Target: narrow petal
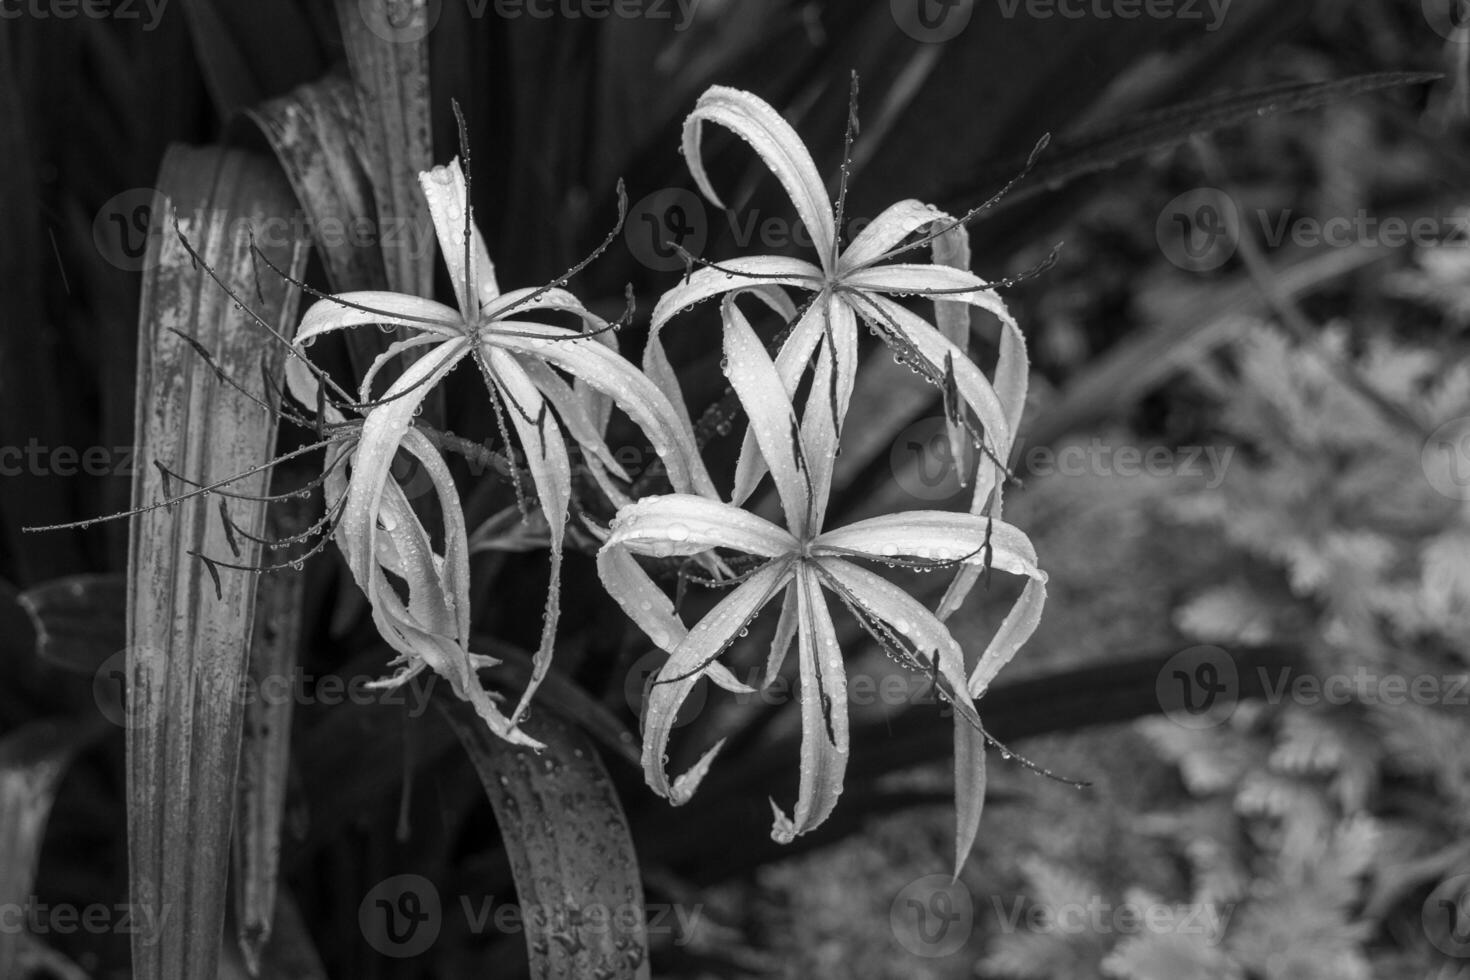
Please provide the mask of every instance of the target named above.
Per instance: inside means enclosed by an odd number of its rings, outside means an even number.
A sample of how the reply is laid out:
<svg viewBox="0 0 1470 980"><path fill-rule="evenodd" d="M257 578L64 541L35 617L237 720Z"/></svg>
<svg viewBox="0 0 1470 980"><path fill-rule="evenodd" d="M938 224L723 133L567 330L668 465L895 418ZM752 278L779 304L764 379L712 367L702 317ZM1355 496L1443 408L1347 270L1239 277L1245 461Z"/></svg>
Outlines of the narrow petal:
<svg viewBox="0 0 1470 980"><path fill-rule="evenodd" d="M983 653L969 679L969 687L972 697L978 699L985 693L999 671L1011 661L1019 649L1033 634L1039 622L1046 597L1045 579L1033 578L1027 582L1022 593Z"/></svg>
<svg viewBox="0 0 1470 980"><path fill-rule="evenodd" d="M636 553L664 557L695 555L716 547L727 548L747 554L774 557L790 554L797 549L796 541L789 532L743 509L703 496L687 494L670 494L644 497L621 509L614 519L607 543L623 546Z"/></svg>
<svg viewBox="0 0 1470 980"><path fill-rule="evenodd" d="M982 428L990 449L998 459L1007 460L1015 435L1009 419L1020 417L1020 410L1004 404L990 381L968 356L923 319L887 297L871 294L862 294L854 300L856 311L883 333L897 332L937 371L942 373L947 362L953 365L955 383L961 398L974 412ZM985 461L976 477L977 490L983 481L988 493L996 478L994 465Z"/></svg>
<svg viewBox="0 0 1470 980"><path fill-rule="evenodd" d="M941 220L947 216L936 207L914 199L895 202L883 211L855 237L842 255L838 270L840 275L845 275L878 261L910 235L923 230L937 220Z"/></svg>
<svg viewBox="0 0 1470 980"><path fill-rule="evenodd" d="M452 281L459 307L465 317L476 318L480 307L495 300L499 294L494 267L478 227L470 224L471 238L470 262L474 263L472 277L465 265L465 237L468 201L465 180L459 161L456 157L447 165L436 167L419 174L419 181L426 200L442 253Z"/></svg>
<svg viewBox="0 0 1470 980"><path fill-rule="evenodd" d="M954 878L958 878L968 859L978 834L987 784L986 743L983 731L956 714L954 721L954 757L956 824Z"/></svg>
<svg viewBox="0 0 1470 980"><path fill-rule="evenodd" d="M601 548L597 558L599 575L606 589L625 612L659 649L670 652L676 648L689 633L675 612L672 601L653 581L627 548L615 544ZM712 662L706 670L706 675L721 688L736 693L750 693L754 689L740 681L722 664Z"/></svg>
<svg viewBox="0 0 1470 980"><path fill-rule="evenodd" d="M580 395L546 364L534 358L518 357L518 363L553 407L572 440L582 449L584 461L595 481L613 503L620 507L631 501L622 490L608 479L610 474L629 482L629 476L607 446L603 437L605 422L600 422L592 416L597 407Z"/></svg>
<svg viewBox="0 0 1470 980"><path fill-rule="evenodd" d="M936 314L935 323L940 333L954 345L965 351L969 351L970 310L965 301L936 296L934 302ZM937 266L944 266L968 272L970 268L971 254L969 231L964 225L954 224L945 231L937 235L931 245L933 263ZM953 217L944 215L935 222L953 222Z"/></svg>
<svg viewBox="0 0 1470 980"><path fill-rule="evenodd" d="M431 344L444 343L444 338L437 334L419 334L402 340L394 341L387 349L377 356L364 374L359 384L358 396L360 401L364 403L372 401L372 386L378 375L386 366L407 351Z"/></svg>
<svg viewBox="0 0 1470 980"><path fill-rule="evenodd" d="M823 533L814 543L812 552L843 557L863 556L871 559L914 558L938 561L960 561L968 565L984 565L989 550L989 562L996 569L1045 581L1045 574L1037 566L1035 551L1025 534L1012 525L980 515L942 511L908 511L871 518Z"/></svg>
<svg viewBox="0 0 1470 980"><path fill-rule="evenodd" d="M812 385L802 414L801 441L806 450L812 487L811 526L820 527L824 520L831 488L831 481L838 454L842 426L849 406L857 372L857 337L856 318L846 302L831 303L826 335L817 352Z"/></svg>
<svg viewBox="0 0 1470 980"><path fill-rule="evenodd" d="M532 675L511 718L518 723L550 667L560 610L560 581L565 525L570 506L571 490L570 464L562 430L548 404L512 355L487 343L481 346L491 376L507 405L507 414L520 440L542 509L549 525L551 571L540 646L533 656Z"/></svg>
<svg viewBox="0 0 1470 980"><path fill-rule="evenodd" d="M743 314L730 296L723 301L725 372L749 419L749 424L774 479L790 530L799 537L806 531L810 514L811 488L808 465L798 439L799 431L795 413L774 364Z"/></svg>
<svg viewBox="0 0 1470 980"><path fill-rule="evenodd" d="M678 710L705 672L704 668L729 647L738 634L790 578L792 570L790 561L773 561L738 586L701 620L675 649L653 682L643 722L643 762L646 781L653 790L677 805L687 802L688 796L677 794L669 781L664 761L670 735ZM688 784L681 784L680 789L687 794Z"/></svg>
<svg viewBox="0 0 1470 980"><path fill-rule="evenodd" d="M541 287L516 288L498 297L482 311L482 315L494 325L513 330L516 320L533 311L550 310L565 312L580 317L592 330L601 330L607 326L607 322L588 311L579 299L565 289Z"/></svg>
<svg viewBox="0 0 1470 980"><path fill-rule="evenodd" d="M763 686L769 686L778 677L786 656L797 633L799 609L799 599L797 587L791 584L785 593L782 606L767 661Z"/></svg>
<svg viewBox="0 0 1470 980"><path fill-rule="evenodd" d="M688 420L689 414L677 374L668 359L661 337L662 330L675 315L698 302L739 289L748 289L758 294L789 319L794 315L794 307L781 287L804 285L808 288L818 288L822 280L821 270L804 261L774 256L734 258L721 264L721 268L701 268L662 295L653 312L643 358L643 370L676 409L682 419ZM694 439L690 425L689 438Z"/></svg>
<svg viewBox="0 0 1470 980"><path fill-rule="evenodd" d="M462 319L457 311L436 301L387 291L356 291L318 300L308 308L293 340L294 345L303 348L308 347L322 334L342 329L364 325L401 326L450 338L460 336Z"/></svg>
<svg viewBox="0 0 1470 980"><path fill-rule="evenodd" d="M798 134L772 106L750 93L723 86L713 86L701 96L683 127L682 151L692 174L703 193L717 206L726 207L711 185L702 160L701 139L703 122L711 122L729 129L751 146L781 183L790 197L824 264L832 257L835 238L835 222L832 205L812 158Z"/></svg>
<svg viewBox="0 0 1470 980"><path fill-rule="evenodd" d="M845 670L829 610L815 574L804 566L797 574L799 594L799 646L802 724L801 760L798 797L794 812L789 818L773 803L775 814L772 836L776 842L784 844L822 824L834 809L842 791L849 749L848 711Z"/></svg>
<svg viewBox="0 0 1470 980"><path fill-rule="evenodd" d="M547 325L516 322L517 336L490 334L487 341L505 349L548 362L610 397L649 438L656 454L662 459L675 490L714 496L718 495L696 447L687 415L672 405L653 382L614 350L572 330ZM533 331L537 336L524 336Z"/></svg>

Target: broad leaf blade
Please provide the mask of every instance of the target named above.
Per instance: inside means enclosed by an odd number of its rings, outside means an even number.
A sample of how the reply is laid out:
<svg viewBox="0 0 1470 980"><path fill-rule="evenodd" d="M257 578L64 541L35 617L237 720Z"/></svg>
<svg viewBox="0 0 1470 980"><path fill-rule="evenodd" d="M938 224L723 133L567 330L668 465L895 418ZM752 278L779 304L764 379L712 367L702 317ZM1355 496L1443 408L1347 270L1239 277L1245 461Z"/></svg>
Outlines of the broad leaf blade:
<svg viewBox="0 0 1470 980"><path fill-rule="evenodd" d="M84 675L94 675L106 660L124 647L125 639L126 578L119 574L81 574L52 580L22 592L17 600L32 620L39 657L53 665Z"/></svg>
<svg viewBox="0 0 1470 980"><path fill-rule="evenodd" d="M187 980L215 975L219 957L242 722L240 699L254 610L257 576L224 568L215 576L191 552L248 565L259 563L266 505L246 500L229 501L238 537L226 531L213 500L199 497L134 516L130 530L128 616L129 728L127 742L130 884L134 907L187 909L189 914L170 916L155 943L133 936L134 975L142 980ZM222 480L264 463L272 452L276 418L224 381L178 330L210 352L215 366L259 398L267 398L263 375L280 378L285 350L239 308L193 259L170 228L151 243L140 314L134 505L150 505L183 488L178 478L165 481L155 462L199 484ZM251 260L250 225L291 213L295 202L273 163L240 151L173 147L162 162L153 220L169 222L176 209L180 230L207 264L281 334L290 334L299 296L291 285L257 270ZM306 254L304 242L272 243L264 250L276 265L300 277ZM261 495L268 487L265 473L232 483L231 492Z"/></svg>
<svg viewBox="0 0 1470 980"><path fill-rule="evenodd" d="M495 737L465 704L438 702L474 765L495 812L510 860L522 909L548 910L549 915L524 917L533 978L649 978L641 878L626 819L610 779L592 743L573 725L544 710L526 718L527 732L547 746L540 754L511 745ZM583 919L582 911L605 913Z"/></svg>
<svg viewBox="0 0 1470 980"><path fill-rule="evenodd" d="M77 750L100 733L100 725L38 721L7 734L0 742L0 819L0 908L23 909L34 903L34 882L46 826L59 783ZM0 977L20 976L19 964L24 936L11 928L0 929Z"/></svg>

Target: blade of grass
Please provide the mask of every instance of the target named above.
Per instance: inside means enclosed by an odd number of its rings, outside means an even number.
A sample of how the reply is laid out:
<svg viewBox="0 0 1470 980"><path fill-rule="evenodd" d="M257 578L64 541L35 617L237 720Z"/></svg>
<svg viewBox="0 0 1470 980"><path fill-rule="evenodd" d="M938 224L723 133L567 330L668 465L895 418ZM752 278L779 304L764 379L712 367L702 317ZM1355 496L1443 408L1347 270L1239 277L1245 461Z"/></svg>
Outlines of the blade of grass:
<svg viewBox="0 0 1470 980"><path fill-rule="evenodd" d="M211 500L195 496L171 508L152 509L131 519L127 634L130 722L127 737L130 888L133 907L171 911L154 943L133 936L134 975L141 980L187 980L214 976L219 962L243 717L238 693L246 676L257 576L203 565L194 553L249 565L259 563L261 547L246 536L234 541ZM206 264L278 331L289 336L294 324L299 292L275 276L258 276L250 255L250 226L295 210L289 187L272 161L240 151L175 147L162 162L152 214L168 231L151 239L140 314L133 506L148 505L180 487L180 479L167 480L155 463L200 484L228 478L269 459L275 435L276 417L215 376L215 366L259 398L267 399L263 375L280 378L285 353L210 279L173 232L171 215ZM307 253L304 241L269 241L264 249L276 265L300 277ZM264 532L265 504L232 499L230 516L237 528L258 539ZM267 488L266 475L259 473L231 485L232 492L261 495ZM175 330L187 335L213 356L212 366Z"/></svg>
<svg viewBox="0 0 1470 980"><path fill-rule="evenodd" d="M448 699L437 702L473 763L493 807L510 860L525 924L532 978L649 978L644 900L639 866L621 804L594 745L574 725L545 710L525 719L530 733L547 747L540 754L516 748L493 736L473 712Z"/></svg>

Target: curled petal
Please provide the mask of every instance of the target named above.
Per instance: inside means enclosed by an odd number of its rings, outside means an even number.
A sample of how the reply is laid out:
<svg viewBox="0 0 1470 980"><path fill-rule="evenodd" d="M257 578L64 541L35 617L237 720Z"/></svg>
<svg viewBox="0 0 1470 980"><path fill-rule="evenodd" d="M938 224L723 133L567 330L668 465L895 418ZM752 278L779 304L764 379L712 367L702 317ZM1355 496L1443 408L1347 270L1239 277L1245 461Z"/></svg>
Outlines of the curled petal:
<svg viewBox="0 0 1470 980"><path fill-rule="evenodd" d="M664 762L671 730L679 709L706 670L790 578L792 570L790 561L778 560L765 565L737 587L696 624L674 650L652 684L643 722L644 741L643 760L646 783L655 791L677 805L687 802L688 783L681 785L679 794L669 781Z"/></svg>
<svg viewBox="0 0 1470 980"><path fill-rule="evenodd" d="M675 408L648 377L610 348L572 330L547 325L516 322L517 336L489 333L485 342L550 363L611 398L648 436L657 455L663 460L675 490L713 496L717 493L697 449L687 415Z"/></svg>
<svg viewBox="0 0 1470 980"><path fill-rule="evenodd" d="M460 337L462 318L458 312L447 306L432 300L386 291L356 291L318 300L308 308L292 342L298 347L307 347L323 334L342 329L365 325L401 326L447 338Z"/></svg>
<svg viewBox="0 0 1470 980"><path fill-rule="evenodd" d="M1019 649L1033 634L1039 622L1046 596L1045 578L1032 578L1026 583L1021 595L990 642L969 678L969 691L976 700L983 695L999 671L1011 661Z"/></svg>
<svg viewBox="0 0 1470 980"><path fill-rule="evenodd" d="M495 300L499 294L495 271L480 231L468 218L467 188L459 161L456 157L447 165L436 167L419 174L419 182L425 197L444 259L450 273L459 307L465 317L475 318L481 306ZM465 262L465 236L467 223L471 234L470 260L474 266L467 268Z"/></svg>
<svg viewBox="0 0 1470 980"><path fill-rule="evenodd" d="M682 150L692 175L707 198L720 207L726 206L711 185L702 160L701 141L703 123L710 122L726 127L751 146L781 183L790 197L801 220L808 230L822 262L826 264L834 253L835 223L832 206L823 182L807 149L798 134L772 106L748 92L722 86L712 86L700 98L683 125Z"/></svg>
<svg viewBox="0 0 1470 980"><path fill-rule="evenodd" d="M816 575L804 567L798 572L799 622L798 641L800 665L802 736L798 797L794 813L788 817L772 802L774 812L773 839L782 845L822 824L835 807L842 791L849 748L849 728L845 670L832 621Z"/></svg>
<svg viewBox="0 0 1470 980"><path fill-rule="evenodd" d="M908 199L892 204L882 212L855 237L841 256L839 274L845 275L878 261L910 235L925 229L934 222L948 216L932 205L913 199Z"/></svg>
<svg viewBox="0 0 1470 980"><path fill-rule="evenodd" d="M689 416L678 377L668 359L661 337L662 330L675 315L698 302L739 289L749 289L790 320L796 310L782 287L801 285L816 289L822 281L821 270L807 262L775 256L735 258L722 264L720 268L700 268L661 296L653 312L643 358L643 371L658 387L687 423ZM689 439L694 439L690 426Z"/></svg>
<svg viewBox="0 0 1470 980"><path fill-rule="evenodd" d="M637 553L659 557L692 556L716 547L727 548L747 554L774 557L792 553L798 546L790 533L770 522L743 509L702 496L687 494L670 494L644 497L619 511L613 522L607 544L621 546Z"/></svg>

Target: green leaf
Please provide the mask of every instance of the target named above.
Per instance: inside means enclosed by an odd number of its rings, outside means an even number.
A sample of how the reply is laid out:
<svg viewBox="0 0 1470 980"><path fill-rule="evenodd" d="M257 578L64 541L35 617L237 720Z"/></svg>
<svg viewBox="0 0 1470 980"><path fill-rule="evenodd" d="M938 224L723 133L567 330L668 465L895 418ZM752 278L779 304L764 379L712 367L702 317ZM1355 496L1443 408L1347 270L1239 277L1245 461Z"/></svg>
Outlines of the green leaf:
<svg viewBox="0 0 1470 980"><path fill-rule="evenodd" d="M468 753L492 804L510 860L525 923L532 978L646 978L650 976L644 902L639 866L621 804L594 746L576 727L546 710L525 718L525 728L546 747L540 754L504 742L492 734L465 704L446 700L436 701Z"/></svg>
<svg viewBox="0 0 1470 980"><path fill-rule="evenodd" d="M249 500L230 500L231 519L240 531L239 559L233 559L232 537L209 499L193 497L171 507L150 509L132 518L129 555L128 624L129 727L127 741L130 889L135 908L189 910L166 918L156 942L133 936L134 975L141 980L186 980L214 976L219 958L243 718L240 700L251 636L257 576L199 562L192 555L259 564L266 506ZM140 312L133 505L147 506L165 498L164 482L182 489L181 479L166 479L158 466L203 484L236 476L270 458L275 435L275 417L215 373L219 371L263 400L266 376L280 378L285 351L206 274L206 264L280 334L289 335L296 319L297 290L277 277L258 273L251 256L250 224L291 215L296 205L273 162L235 150L175 148L163 160L152 213L154 222L168 222L176 212L180 231L199 253L197 262L172 231L151 237ZM267 244L269 260L300 278L307 252L302 241ZM261 495L268 487L264 471L232 483L231 492Z"/></svg>

